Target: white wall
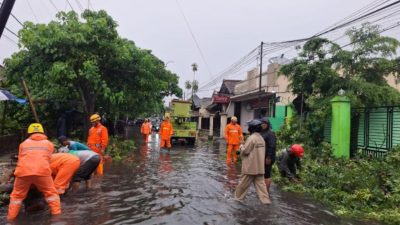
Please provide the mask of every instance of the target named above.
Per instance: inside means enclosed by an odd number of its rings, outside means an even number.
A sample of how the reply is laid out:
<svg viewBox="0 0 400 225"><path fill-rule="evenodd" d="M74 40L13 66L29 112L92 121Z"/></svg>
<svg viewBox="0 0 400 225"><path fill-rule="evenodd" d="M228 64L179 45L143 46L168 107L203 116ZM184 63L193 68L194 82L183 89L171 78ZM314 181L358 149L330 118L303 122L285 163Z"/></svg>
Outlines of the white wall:
<svg viewBox="0 0 400 225"><path fill-rule="evenodd" d="M246 108L246 106L247 102L242 102L241 112L240 119L240 124L242 128L244 133L248 133L248 126L246 122L253 119L254 117L254 110L247 111Z"/></svg>

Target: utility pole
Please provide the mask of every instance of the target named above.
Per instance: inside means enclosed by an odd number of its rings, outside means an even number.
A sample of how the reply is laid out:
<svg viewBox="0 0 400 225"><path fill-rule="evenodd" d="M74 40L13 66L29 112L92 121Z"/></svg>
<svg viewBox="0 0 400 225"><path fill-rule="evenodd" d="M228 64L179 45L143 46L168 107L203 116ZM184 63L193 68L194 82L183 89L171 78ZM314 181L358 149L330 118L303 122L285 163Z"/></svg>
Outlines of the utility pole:
<svg viewBox="0 0 400 225"><path fill-rule="evenodd" d="M3 0L3 2L0 9L0 39L2 35L5 27L7 23L8 19L10 15L15 2L15 0Z"/></svg>
<svg viewBox="0 0 400 225"><path fill-rule="evenodd" d="M261 94L262 78L262 72L263 56L263 47L264 43L262 42L261 41L260 50L260 58L259 79L259 103L258 101L259 109L259 114L260 114L259 116L261 117Z"/></svg>

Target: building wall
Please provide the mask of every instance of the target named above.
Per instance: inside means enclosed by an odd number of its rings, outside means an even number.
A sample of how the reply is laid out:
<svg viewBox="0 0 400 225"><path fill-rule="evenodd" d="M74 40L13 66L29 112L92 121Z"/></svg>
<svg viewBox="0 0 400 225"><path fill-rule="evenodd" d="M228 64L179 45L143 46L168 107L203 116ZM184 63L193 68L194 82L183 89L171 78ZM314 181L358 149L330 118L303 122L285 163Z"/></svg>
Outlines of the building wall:
<svg viewBox="0 0 400 225"><path fill-rule="evenodd" d="M396 76L392 74L386 77L385 78L390 86L398 90L399 92L400 90L400 80L396 78Z"/></svg>
<svg viewBox="0 0 400 225"><path fill-rule="evenodd" d="M246 108L246 103L248 102L242 102L241 113L240 120L240 124L242 128L244 133L248 133L248 126L246 122L250 120L254 119L254 110L249 110L249 112Z"/></svg>

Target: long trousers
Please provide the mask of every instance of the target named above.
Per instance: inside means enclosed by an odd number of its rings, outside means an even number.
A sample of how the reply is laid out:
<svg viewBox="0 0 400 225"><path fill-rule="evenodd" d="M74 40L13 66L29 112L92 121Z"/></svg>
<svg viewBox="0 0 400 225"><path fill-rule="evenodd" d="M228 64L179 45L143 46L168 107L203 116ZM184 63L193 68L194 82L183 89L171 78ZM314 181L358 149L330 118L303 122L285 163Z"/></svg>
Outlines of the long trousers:
<svg viewBox="0 0 400 225"><path fill-rule="evenodd" d="M270 200L268 192L266 188L265 182L263 174L259 175L249 175L243 174L241 177L240 183L239 184L236 188L235 193L235 198L240 201L244 199L247 192L251 184L253 183L255 187L257 193L260 200L263 204L270 204Z"/></svg>

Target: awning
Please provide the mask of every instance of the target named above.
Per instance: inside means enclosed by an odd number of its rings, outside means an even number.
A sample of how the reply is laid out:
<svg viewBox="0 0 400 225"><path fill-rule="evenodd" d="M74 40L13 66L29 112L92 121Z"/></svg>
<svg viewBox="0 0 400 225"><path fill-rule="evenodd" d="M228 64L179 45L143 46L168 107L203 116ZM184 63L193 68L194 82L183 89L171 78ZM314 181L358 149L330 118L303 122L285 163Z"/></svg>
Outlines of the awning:
<svg viewBox="0 0 400 225"><path fill-rule="evenodd" d="M231 101L236 102L245 101L259 98L259 97L263 98L267 97L272 96L275 94L270 92L265 92L264 90L260 92L258 91L254 92L250 92L238 95L233 96L229 99L231 99Z"/></svg>
<svg viewBox="0 0 400 225"><path fill-rule="evenodd" d="M19 103L20 104L25 104L28 102L24 99L22 99L18 98L9 92L10 91L4 90L0 90L0 101L15 101Z"/></svg>

